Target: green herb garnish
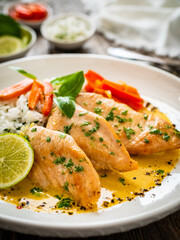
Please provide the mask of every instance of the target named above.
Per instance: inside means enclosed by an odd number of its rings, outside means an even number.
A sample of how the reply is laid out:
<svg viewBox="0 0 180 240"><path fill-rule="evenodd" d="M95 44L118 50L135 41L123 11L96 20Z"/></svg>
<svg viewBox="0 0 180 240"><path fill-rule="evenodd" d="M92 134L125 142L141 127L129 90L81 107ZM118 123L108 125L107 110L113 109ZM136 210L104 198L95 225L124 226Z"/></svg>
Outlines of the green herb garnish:
<svg viewBox="0 0 180 240"><path fill-rule="evenodd" d="M128 111L129 110L126 110L120 113L123 115L127 115Z"/></svg>
<svg viewBox="0 0 180 240"><path fill-rule="evenodd" d="M74 123L72 123L72 124L68 126L64 126L64 133L69 134L69 132L71 129Z"/></svg>
<svg viewBox="0 0 180 240"><path fill-rule="evenodd" d="M69 183L67 182L66 181L63 187L66 191L69 191L68 187Z"/></svg>
<svg viewBox="0 0 180 240"><path fill-rule="evenodd" d="M99 105L103 102L100 100L99 100L95 103Z"/></svg>
<svg viewBox="0 0 180 240"><path fill-rule="evenodd" d="M82 166L75 166L75 170L76 172L80 172L84 171L84 167Z"/></svg>
<svg viewBox="0 0 180 240"><path fill-rule="evenodd" d="M60 133L60 135L59 135L61 139L65 138L66 136L66 134L64 133Z"/></svg>
<svg viewBox="0 0 180 240"><path fill-rule="evenodd" d="M80 125L81 127L84 126L90 125L91 123L87 121L84 121L84 123Z"/></svg>
<svg viewBox="0 0 180 240"><path fill-rule="evenodd" d="M32 127L31 132L36 132L37 130L37 128L33 128Z"/></svg>
<svg viewBox="0 0 180 240"><path fill-rule="evenodd" d="M94 112L97 114L101 115L102 109L101 107L96 107L95 109L94 107Z"/></svg>
<svg viewBox="0 0 180 240"><path fill-rule="evenodd" d="M71 207L71 202L73 201L69 198L62 198L61 200L57 202L56 207L59 208L67 208Z"/></svg>
<svg viewBox="0 0 180 240"><path fill-rule="evenodd" d="M121 183L123 184L121 185L126 185L125 180L125 179L121 177L117 180Z"/></svg>
<svg viewBox="0 0 180 240"><path fill-rule="evenodd" d="M20 24L15 21L15 20L8 16L3 14L0 14L0 36L5 35L9 35L14 36L20 38L21 38L21 31Z"/></svg>
<svg viewBox="0 0 180 240"><path fill-rule="evenodd" d="M117 109L116 107L113 107L109 113L108 114L106 118L107 121L113 121L114 119L114 115L113 111Z"/></svg>
<svg viewBox="0 0 180 240"><path fill-rule="evenodd" d="M47 142L51 142L51 138L50 137L46 137L46 140Z"/></svg>
<svg viewBox="0 0 180 240"><path fill-rule="evenodd" d="M58 158L53 161L53 162L55 165L62 164L65 162L66 158L64 157L58 157Z"/></svg>
<svg viewBox="0 0 180 240"><path fill-rule="evenodd" d="M40 197L41 195L41 191L42 193L43 189L39 187L35 187L31 189L30 192L37 197Z"/></svg>
<svg viewBox="0 0 180 240"><path fill-rule="evenodd" d="M134 135L135 133L135 131L131 128L127 128L123 127L124 130L128 139L131 139L131 135Z"/></svg>
<svg viewBox="0 0 180 240"><path fill-rule="evenodd" d="M79 93L81 90L84 83L84 75L83 71L81 71L75 73L58 78L55 79L51 81L51 83L56 89L58 85L59 87L58 91L55 91L56 99L54 99L55 102L64 114L69 118L70 118L73 116L75 109L75 98Z"/></svg>

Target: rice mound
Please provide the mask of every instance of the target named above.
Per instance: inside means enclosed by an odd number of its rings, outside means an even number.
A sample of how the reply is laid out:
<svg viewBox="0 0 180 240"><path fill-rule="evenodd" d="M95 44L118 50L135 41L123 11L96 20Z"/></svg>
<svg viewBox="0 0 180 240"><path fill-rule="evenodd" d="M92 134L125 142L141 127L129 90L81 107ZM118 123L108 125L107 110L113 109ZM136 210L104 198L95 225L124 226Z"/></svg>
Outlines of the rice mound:
<svg viewBox="0 0 180 240"><path fill-rule="evenodd" d="M2 102L0 102L0 134L6 133L9 132L17 133L24 132L30 125L35 124L42 126L44 126L47 119L44 115L40 113L42 107L40 102L37 104L36 109L32 111L28 107L28 99L29 93L25 94L27 95L21 95L17 100L17 98L10 101Z"/></svg>

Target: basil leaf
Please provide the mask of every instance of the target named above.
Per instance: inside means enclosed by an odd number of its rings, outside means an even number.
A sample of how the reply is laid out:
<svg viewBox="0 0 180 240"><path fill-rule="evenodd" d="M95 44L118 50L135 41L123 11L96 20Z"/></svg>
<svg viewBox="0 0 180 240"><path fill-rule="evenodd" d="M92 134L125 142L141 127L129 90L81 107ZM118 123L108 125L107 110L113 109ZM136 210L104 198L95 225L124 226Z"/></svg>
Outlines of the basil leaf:
<svg viewBox="0 0 180 240"><path fill-rule="evenodd" d="M59 89L58 94L56 91L56 97L57 95L62 96L71 96L75 98L79 93L81 90L84 83L84 75L83 71L80 71L66 76L60 77L62 78L57 78L51 81L52 84L55 85L61 85Z"/></svg>
<svg viewBox="0 0 180 240"><path fill-rule="evenodd" d="M17 71L23 75L29 78L33 79L37 79L37 77L36 77L32 74L29 73L22 69L18 67L15 67L11 66L8 68L12 68L10 69Z"/></svg>
<svg viewBox="0 0 180 240"><path fill-rule="evenodd" d="M0 36L4 35L8 35L17 36L15 37L21 38L21 30L20 26L15 20L10 17L3 14L0 14Z"/></svg>
<svg viewBox="0 0 180 240"><path fill-rule="evenodd" d="M75 99L71 96L67 96L65 97L58 97L54 99L54 101L64 114L69 118L71 118L73 116L75 109Z"/></svg>

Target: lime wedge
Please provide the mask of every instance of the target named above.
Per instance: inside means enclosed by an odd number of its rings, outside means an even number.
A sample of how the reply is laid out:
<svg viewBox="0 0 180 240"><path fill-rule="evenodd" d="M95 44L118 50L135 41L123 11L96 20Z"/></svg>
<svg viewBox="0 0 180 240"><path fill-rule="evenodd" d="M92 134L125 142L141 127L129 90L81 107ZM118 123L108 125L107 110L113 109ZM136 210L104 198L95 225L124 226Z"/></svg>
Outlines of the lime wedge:
<svg viewBox="0 0 180 240"><path fill-rule="evenodd" d="M17 134L9 133L5 134L0 135L0 189L7 188L12 186L16 184L25 178L31 169L34 159L34 153L32 148L29 142L23 137Z"/></svg>
<svg viewBox="0 0 180 240"><path fill-rule="evenodd" d="M0 55L3 55L1 56L12 54L18 52L21 48L22 50L22 43L21 39L18 38L13 36L1 36L0 39Z"/></svg>

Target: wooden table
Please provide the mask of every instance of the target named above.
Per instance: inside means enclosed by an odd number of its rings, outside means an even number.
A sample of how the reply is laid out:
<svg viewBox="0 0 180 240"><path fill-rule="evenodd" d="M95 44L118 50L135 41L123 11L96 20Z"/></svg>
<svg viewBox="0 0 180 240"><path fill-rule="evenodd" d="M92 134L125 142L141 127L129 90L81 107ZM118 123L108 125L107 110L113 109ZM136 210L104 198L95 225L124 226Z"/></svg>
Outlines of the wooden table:
<svg viewBox="0 0 180 240"><path fill-rule="evenodd" d="M98 237L90 238L88 239L99 240L103 239L110 240L115 240L119 239L124 240L180 240L180 211L170 215L162 220L156 222L144 227L133 230L123 233L116 234L103 237ZM108 41L101 35L96 32L95 36L80 49L73 51L67 53L82 53L107 54L106 51L108 47L113 45L113 43ZM37 31L38 37L37 41L35 45L27 55L28 56L41 55L45 54L66 53L62 50L55 49L44 39L42 37ZM79 0L72 0L74 1L66 0L51 0L52 7L54 8L56 13L60 11L83 11L83 6ZM44 238L36 236L29 235L25 235L18 233L4 230L0 230L0 240L17 240L21 239L32 240L40 240ZM45 238L48 240L58 239L56 238ZM180 72L176 71L176 75L180 76ZM171 71L174 72L174 70Z"/></svg>

